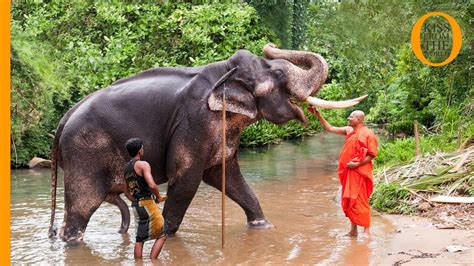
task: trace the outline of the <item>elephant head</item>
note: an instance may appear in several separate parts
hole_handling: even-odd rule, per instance
[[[339,102],[325,101],[310,96],[317,93],[324,83],[328,74],[328,64],[322,56],[311,52],[286,50],[277,49],[274,44],[266,44],[263,49],[266,58],[256,56],[245,50],[240,50],[226,61],[228,72],[216,83],[209,96],[208,101],[209,108],[214,111],[222,110],[222,102],[224,91],[226,95],[226,110],[234,113],[238,113],[257,120],[264,119],[276,124],[283,124],[295,118],[305,124],[307,119],[303,111],[295,102],[303,102],[309,100],[314,105],[326,108],[344,108],[358,103],[357,99],[349,101],[350,104],[341,104]],[[318,100],[323,101],[324,105],[319,104]]]

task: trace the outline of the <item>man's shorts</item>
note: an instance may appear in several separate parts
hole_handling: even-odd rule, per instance
[[[136,242],[143,242],[151,239],[155,239],[160,238],[166,236],[166,226],[162,215],[158,206],[153,199],[141,199],[143,200],[133,201],[132,206],[134,210],[136,219],[137,226]]]

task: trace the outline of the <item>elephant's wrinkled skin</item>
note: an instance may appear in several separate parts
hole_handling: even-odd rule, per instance
[[[280,50],[268,44],[264,49],[267,58],[258,57],[245,50],[240,50],[227,60],[199,67],[179,68],[155,68],[118,81],[108,87],[93,93],[77,104],[63,116],[58,126],[52,149],[52,212],[50,234],[55,235],[53,229],[56,193],[57,163],[64,171],[65,205],[64,221],[59,234],[63,240],[80,240],[91,216],[103,201],[118,205],[122,214],[122,224],[120,232],[127,232],[130,216],[127,205],[119,196],[124,190],[123,167],[129,158],[123,145],[128,138],[137,137],[142,138],[146,150],[144,159],[150,163],[155,181],[160,184],[168,182],[168,199],[165,204],[163,213],[171,234],[177,231],[187,209],[197,190],[201,180],[218,189],[221,185],[221,127],[222,93],[226,87],[227,133],[227,149],[225,157],[227,168],[226,194],[234,201],[240,205],[245,212],[249,226],[264,227],[268,225],[256,196],[242,176],[237,159],[240,136],[244,128],[260,119],[264,119],[277,124],[285,123],[295,118],[305,123],[306,119],[301,109],[290,101],[290,97],[302,101],[316,92],[325,81],[327,74],[327,64],[323,58],[313,53]]]

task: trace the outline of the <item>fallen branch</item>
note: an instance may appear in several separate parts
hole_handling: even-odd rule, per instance
[[[449,203],[474,203],[474,197],[456,197],[439,195],[431,198],[430,201],[434,202]]]
[[[410,189],[408,191],[417,197],[418,197],[424,200],[429,203],[431,203],[431,200],[428,199],[422,196],[414,191]]]
[[[471,152],[472,151],[467,151],[462,157],[459,161],[454,168],[449,171],[450,173],[457,172],[460,170],[460,169],[464,164],[467,159],[468,159]]]

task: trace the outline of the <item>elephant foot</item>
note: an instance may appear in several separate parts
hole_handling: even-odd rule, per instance
[[[248,228],[253,229],[268,229],[274,227],[270,222],[265,219],[256,219],[258,220],[249,221],[247,225],[248,225]]]
[[[61,240],[67,242],[67,244],[73,245],[78,243],[82,242],[84,234],[84,232],[80,230],[75,230],[67,229],[63,226],[62,226],[59,233],[59,236]]]
[[[176,235],[177,229],[168,229],[166,233],[168,237],[174,237]]]
[[[57,234],[57,228],[53,226],[53,227],[50,228],[48,234],[49,238],[52,238],[56,236]]]
[[[83,240],[83,235],[85,235],[81,232],[76,233],[78,234],[70,235],[65,235],[61,236],[61,239],[66,242],[69,246],[73,246],[78,244],[82,242]]]

